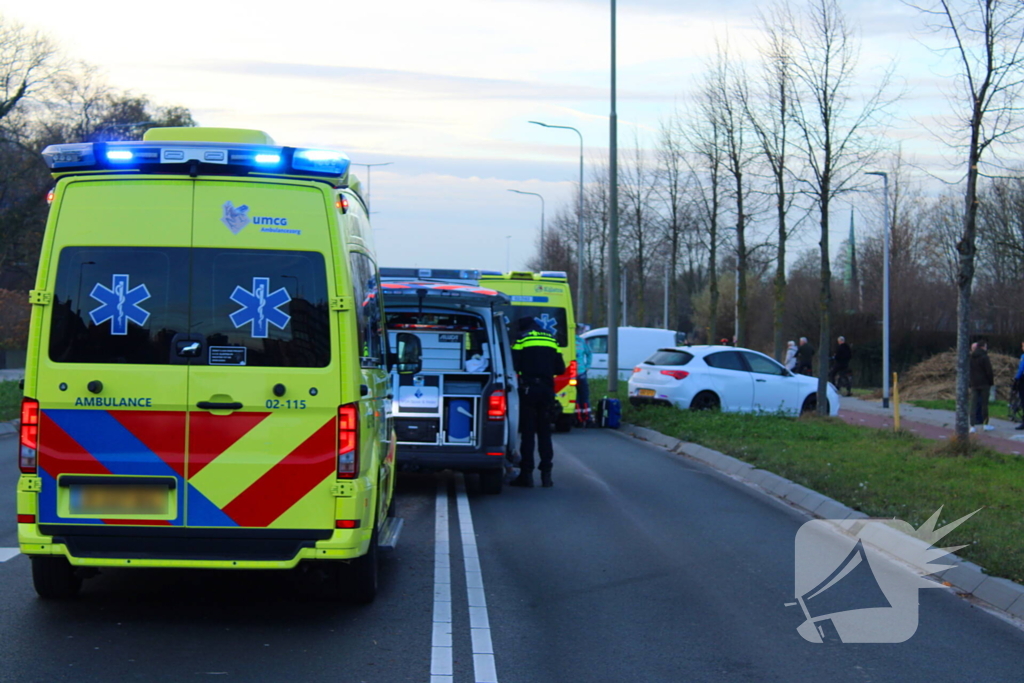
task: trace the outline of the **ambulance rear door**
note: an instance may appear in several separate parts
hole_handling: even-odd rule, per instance
[[[184,516],[184,484],[188,366],[177,355],[176,339],[188,331],[189,253],[191,238],[192,182],[188,180],[107,178],[63,180],[58,186],[51,218],[52,252],[42,255],[41,274],[52,299],[44,314],[36,372],[36,396],[40,408],[38,472],[41,480],[38,519],[45,533],[62,534],[74,555],[91,550],[79,544],[111,534],[136,532],[124,527],[183,525]]]
[[[317,538],[335,526],[332,485],[336,479],[338,416],[343,381],[337,318],[331,314],[331,298],[335,285],[335,259],[332,241],[341,239],[331,228],[325,194],[319,187],[304,182],[203,180],[196,182],[193,227],[191,322],[188,344],[195,344],[189,383],[188,526],[318,530]]]

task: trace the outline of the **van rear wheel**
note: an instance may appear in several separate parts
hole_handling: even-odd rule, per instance
[[[32,572],[34,588],[39,596],[45,599],[68,599],[77,595],[81,587],[82,581],[81,577],[77,575],[76,570],[64,556],[36,556],[31,558],[32,564]]]
[[[479,474],[482,493],[496,495],[501,493],[503,487],[504,477],[504,468],[498,468],[481,471]]]
[[[368,549],[365,555],[350,561],[347,565],[340,562],[334,577],[336,584],[336,593],[339,598],[352,604],[365,605],[372,603],[377,596],[378,588],[378,531],[375,527]]]

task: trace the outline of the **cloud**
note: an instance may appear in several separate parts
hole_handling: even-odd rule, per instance
[[[213,60],[190,65],[190,69],[250,76],[296,79],[326,80],[333,83],[368,88],[380,88],[411,92],[428,92],[433,97],[481,100],[491,99],[568,101],[593,100],[608,100],[608,89],[562,83],[550,83],[482,78],[390,69],[276,62]],[[625,99],[644,100],[666,100],[666,94],[638,91],[624,91],[619,94]]]

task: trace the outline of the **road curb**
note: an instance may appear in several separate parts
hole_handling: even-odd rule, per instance
[[[12,420],[10,421],[4,421],[0,422],[0,436],[3,436],[11,434],[17,434],[19,431],[19,420]]]
[[[867,515],[826,496],[769,471],[756,468],[749,464],[714,450],[673,438],[651,429],[622,422],[620,433],[666,448],[675,453],[694,459],[741,480],[818,518],[838,520],[869,520]],[[954,563],[949,569],[933,574],[938,580],[999,610],[1018,618],[1024,618],[1024,586],[1004,578],[989,576],[981,567],[954,554],[950,555],[942,561]],[[906,536],[912,543],[921,543],[918,539]]]

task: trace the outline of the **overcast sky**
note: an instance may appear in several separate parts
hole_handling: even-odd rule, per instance
[[[200,125],[259,128],[283,144],[344,149],[356,163],[394,163],[372,171],[372,216],[382,265],[505,268],[508,245],[512,267],[520,266],[533,253],[540,222],[540,201],[506,191],[511,188],[543,194],[549,218],[571,200],[578,171],[578,138],[570,131],[549,130],[528,124],[529,119],[578,127],[584,135],[587,163],[608,160],[609,5],[605,0],[468,0],[337,2],[242,2],[184,0],[172,3],[0,0],[0,12],[47,33],[71,56],[99,65],[114,86],[150,96],[156,103],[187,105]],[[726,36],[739,54],[749,53],[757,37],[753,25],[758,3],[750,1],[621,0],[618,5],[619,145],[629,145],[636,129],[643,144],[666,116],[686,101],[716,36]],[[910,36],[917,17],[897,0],[843,0],[842,5],[863,35],[861,70],[868,77],[896,58],[909,92],[897,111],[896,137],[927,167],[935,151],[916,118],[942,107],[933,57]],[[848,218],[836,230],[844,236]]]

